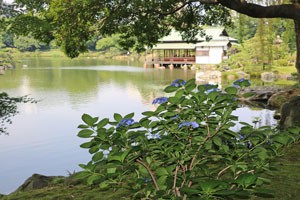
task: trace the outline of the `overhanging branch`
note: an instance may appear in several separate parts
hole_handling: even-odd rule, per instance
[[[284,4],[268,6],[264,6],[252,3],[249,3],[245,0],[217,0],[220,4],[228,8],[236,11],[243,14],[256,18],[287,18],[296,20],[300,20],[300,4],[298,3],[288,4]],[[200,2],[211,1],[209,0],[200,0]],[[214,0],[210,0],[213,2],[214,2]]]

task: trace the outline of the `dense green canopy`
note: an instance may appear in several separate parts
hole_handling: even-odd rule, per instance
[[[75,57],[86,50],[86,41],[96,34],[104,36],[116,33],[120,33],[121,45],[126,48],[133,47],[137,50],[142,50],[144,46],[151,46],[157,42],[159,38],[168,34],[170,30],[174,27],[183,34],[184,39],[189,40],[193,40],[195,35],[201,30],[200,26],[205,24],[212,25],[230,25],[229,10],[220,5],[203,4],[198,2],[193,1],[187,2],[175,0],[153,1],[146,1],[136,0],[132,1],[120,0],[104,0],[100,1],[96,0],[44,0],[40,1],[28,0],[17,0],[16,2],[18,7],[22,8],[22,12],[13,20],[12,30],[17,33],[26,35],[30,34],[46,43],[55,38],[59,45],[61,46],[68,56]]]

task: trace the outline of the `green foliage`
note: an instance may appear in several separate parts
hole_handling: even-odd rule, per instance
[[[0,66],[3,67],[15,67],[16,63],[12,53],[13,52],[9,50],[7,51],[0,51]]]
[[[233,16],[233,26],[228,28],[228,32],[231,38],[232,37],[238,39],[241,44],[246,40],[250,39],[251,38],[255,35],[257,29],[258,21],[257,19],[253,18],[247,16],[242,14],[238,14],[237,16]]]
[[[243,67],[244,70],[247,70],[246,67],[253,68],[253,66],[259,66],[261,70],[268,69],[273,66],[287,66],[291,65],[290,58],[288,54],[289,50],[287,43],[280,39],[280,35],[277,35],[280,29],[281,20],[267,19],[258,19],[258,25],[257,30],[253,38],[244,41],[242,46],[234,46],[234,47],[238,53],[231,55],[228,63],[232,68],[239,67]]]
[[[295,31],[293,31],[294,26],[294,22],[291,20],[286,19],[286,20],[283,21],[283,25],[285,30],[283,33],[282,38],[284,42],[284,43],[288,44],[290,54],[296,51],[296,44],[295,40],[296,36]]]
[[[34,51],[38,49],[45,49],[47,45],[31,37],[25,36],[20,36],[14,39],[14,46],[19,50],[23,52],[26,51]]]
[[[6,134],[7,134],[6,129],[6,124],[9,123],[9,124],[12,123],[11,117],[12,117],[18,113],[17,108],[17,104],[20,103],[27,103],[29,102],[34,103],[35,101],[27,96],[19,97],[10,97],[5,93],[0,93],[0,135],[5,133]]]
[[[133,48],[138,51],[143,50],[146,46],[152,47],[162,37],[168,34],[173,27],[180,31],[185,39],[191,41],[195,38],[195,34],[202,31],[198,27],[204,24],[223,25],[230,25],[229,11],[221,5],[210,5],[188,2],[183,3],[178,0],[154,1],[117,1],[105,0],[101,1],[93,0],[75,0],[71,1],[67,0],[44,0],[40,1],[24,0],[17,0],[16,5],[23,10],[13,21],[11,28],[12,31],[18,34],[28,35],[28,31],[36,38],[48,43],[54,37],[58,44],[69,57],[76,57],[81,53],[87,50],[86,42],[92,39],[96,34],[105,37],[115,34],[120,34],[120,44],[127,50]]]
[[[14,35],[10,33],[6,32],[2,35],[2,40],[1,40],[3,44],[7,47],[14,47]]]
[[[96,44],[96,49],[102,54],[106,57],[111,57],[126,53],[126,51],[119,45],[121,44],[123,39],[120,38],[120,35],[113,35],[109,37],[104,37],[99,39]]]
[[[243,126],[239,132],[233,132],[231,128],[237,123],[237,117],[232,115],[232,111],[236,109],[238,105],[236,99],[239,88],[251,84],[248,80],[241,79],[234,82],[234,87],[227,88],[223,91],[219,90],[216,85],[196,85],[194,79],[186,82],[182,80],[177,80],[164,89],[169,97],[160,97],[154,100],[152,104],[159,104],[155,111],[147,111],[143,113],[144,117],[138,121],[133,121],[134,113],[123,116],[116,113],[113,120],[105,119],[99,119],[86,114],[82,115],[83,124],[79,125],[80,130],[77,136],[90,140],[80,145],[92,154],[92,160],[86,164],[80,164],[84,171],[80,172],[78,176],[87,178],[88,185],[99,185],[100,189],[114,188],[126,188],[134,193],[134,198],[165,199],[229,199],[234,197],[247,198],[253,195],[262,196],[272,196],[270,191],[261,188],[267,179],[261,178],[261,173],[269,169],[271,160],[279,154],[282,147],[299,140],[299,128],[281,133],[270,127],[255,128],[249,124],[240,122]]]
[[[114,36],[102,38],[99,40],[98,41],[96,45],[96,49],[101,51],[105,51],[108,50],[113,47],[118,48],[119,48],[118,45],[118,41],[119,37],[116,35],[112,35]]]

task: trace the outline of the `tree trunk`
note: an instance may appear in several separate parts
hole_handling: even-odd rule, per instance
[[[298,79],[300,82],[300,20],[294,20],[295,25],[296,41],[297,54],[296,59],[295,65],[297,70],[298,75]]]

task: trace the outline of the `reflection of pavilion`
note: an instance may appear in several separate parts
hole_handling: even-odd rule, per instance
[[[196,79],[196,83],[199,84],[212,84],[221,86],[221,72],[216,70],[197,70],[195,77]]]
[[[20,93],[24,96],[31,94],[32,94],[33,89],[32,89],[29,77],[25,76],[24,76],[22,80],[22,83],[20,87]],[[37,104],[35,103],[24,103],[26,104],[22,104],[22,106],[24,109],[25,113],[37,113]]]

